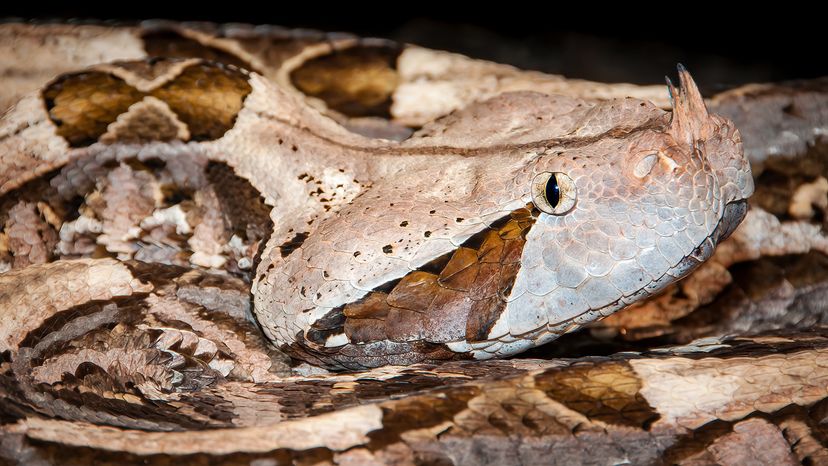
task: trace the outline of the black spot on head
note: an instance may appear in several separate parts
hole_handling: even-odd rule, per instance
[[[282,257],[286,257],[292,253],[296,249],[300,247],[310,234],[305,232],[298,233],[292,238],[280,246],[280,253]]]
[[[431,236],[432,232],[430,231],[425,231],[423,236],[427,238]]]
[[[390,254],[393,252],[393,248],[392,245],[384,245],[382,249],[385,254]]]

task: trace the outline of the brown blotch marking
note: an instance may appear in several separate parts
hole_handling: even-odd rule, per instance
[[[305,240],[310,234],[306,232],[300,232],[295,234],[292,238],[284,243],[279,247],[281,256],[285,257],[289,256],[292,252],[301,246]]]
[[[391,97],[397,86],[399,78],[396,69],[396,61],[402,49],[396,45],[386,44],[379,46],[369,46],[363,45],[341,50],[309,60],[290,74],[291,81],[300,91],[322,100],[332,109],[351,117],[374,116],[390,118]]]
[[[234,69],[207,64],[196,64],[186,69],[172,81],[151,92],[152,95],[167,103],[170,107],[187,126],[193,140],[212,140],[220,137],[233,126],[236,116],[241,109],[245,98],[252,90],[245,74]]]
[[[193,39],[185,37],[175,31],[169,30],[159,30],[145,33],[142,37],[147,55],[153,57],[186,58],[200,58],[206,60],[235,66],[252,71],[256,71],[249,62],[229,52],[203,44]]]
[[[246,240],[252,241],[263,240],[269,237],[272,230],[271,209],[266,203],[260,192],[250,184],[248,180],[236,174],[233,168],[224,163],[211,161],[208,165],[206,171],[208,182],[222,189],[215,189],[216,194],[222,206],[223,213],[236,234]]]
[[[402,278],[385,292],[374,291],[362,299],[345,307],[345,332],[351,341],[364,343],[386,339],[399,342],[421,340],[437,343],[466,339],[472,341],[484,340],[505,306],[504,297],[508,295],[517,274],[525,237],[534,221],[532,206],[511,213],[491,228],[472,237],[449,256],[439,258]]]
[[[142,282],[151,283],[154,288],[160,288],[181,277],[188,273],[192,269],[173,265],[163,265],[132,260],[122,262],[123,265],[128,268],[130,272],[134,277]]]
[[[454,421],[455,416],[467,409],[469,401],[481,394],[480,388],[473,386],[460,386],[447,388],[435,394],[426,394],[392,401],[380,404],[383,410],[382,428],[367,434],[370,439],[368,448],[374,451],[380,450],[389,445],[400,442],[400,437],[404,432],[435,426],[447,421]],[[449,458],[444,458],[444,462],[424,462],[420,464],[452,464]],[[435,450],[432,454],[439,454]]]
[[[186,68],[174,79],[148,93],[144,93],[130,86],[120,79],[110,74],[96,71],[64,75],[51,83],[42,93],[51,119],[57,127],[57,133],[75,147],[92,144],[107,131],[107,127],[134,104],[149,95],[163,101],[187,127],[191,140],[210,140],[219,138],[232,127],[246,97],[252,90],[245,73],[235,69],[213,64],[197,63]],[[126,68],[139,66],[140,62],[126,62],[119,65]]]
[[[57,133],[75,147],[92,144],[106,131],[107,126],[132,105],[142,99],[144,94],[128,85],[121,79],[106,73],[96,72],[84,72],[62,76],[45,88],[43,96],[50,118],[57,127]]]
[[[642,387],[640,379],[627,362],[615,361],[598,365],[591,362],[576,363],[568,367],[551,369],[537,376],[535,383],[537,388],[546,392],[549,397],[590,418],[610,424],[648,429],[650,424],[659,418],[658,412],[654,410],[640,393]]]
[[[682,435],[673,443],[664,449],[661,456],[662,460],[661,464],[681,464],[688,458],[698,458],[709,461],[695,464],[718,464],[712,456],[707,450],[716,440],[725,436],[733,431],[733,427],[732,423],[716,419],[691,431],[688,435]]]

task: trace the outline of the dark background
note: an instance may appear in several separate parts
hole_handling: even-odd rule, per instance
[[[445,49],[530,69],[607,82],[661,83],[665,74],[675,75],[675,63],[683,62],[706,89],[725,88],[744,83],[809,78],[828,75],[828,52],[824,14],[814,6],[778,3],[774,6],[756,3],[739,6],[693,3],[624,4],[608,7],[592,2],[547,3],[492,2],[463,4],[430,1],[344,2],[325,4],[307,0],[300,3],[226,1],[204,3],[112,1],[105,3],[62,3],[50,5],[32,1],[0,8],[0,16],[40,20],[77,18],[129,22],[153,18],[280,25],[290,27],[349,32],[364,36],[383,37],[439,49]]]

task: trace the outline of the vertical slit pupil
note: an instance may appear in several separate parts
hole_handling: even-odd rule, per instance
[[[558,184],[556,175],[551,175],[546,184],[545,191],[545,196],[547,201],[551,207],[556,208],[560,200],[560,189]]]

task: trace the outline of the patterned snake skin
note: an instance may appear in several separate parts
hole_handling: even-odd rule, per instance
[[[693,343],[665,350],[576,359],[477,361],[516,355],[663,292],[705,262],[746,217],[754,183],[739,132],[731,120],[710,112],[690,74],[679,66],[679,86],[668,83],[666,103],[629,97],[629,87],[565,81],[479,63],[469,73],[501,74],[502,90],[447,82],[442,110],[427,106],[435,89],[423,91],[420,105],[404,107],[404,63],[417,63],[428,51],[385,43],[260,31],[256,34],[148,22],[138,28],[0,25],[10,69],[5,101],[12,105],[0,121],[0,350],[0,457],[12,464],[291,464],[716,463],[826,461],[816,406],[826,397],[828,333],[819,329]],[[462,57],[437,54],[430,62],[458,67]],[[47,71],[23,62],[26,54],[57,65]],[[792,448],[757,450],[747,446],[755,439]],[[46,36],[62,38],[52,48],[41,43]],[[801,253],[822,245],[815,238]]]

